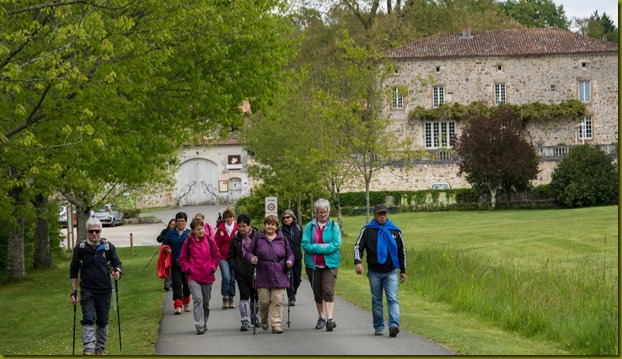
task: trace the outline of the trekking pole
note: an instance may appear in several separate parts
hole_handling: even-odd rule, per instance
[[[293,278],[292,274],[292,270],[290,269],[288,272],[288,278],[290,282],[290,289],[291,289],[293,285],[292,286],[293,281],[292,278]],[[291,303],[288,303],[288,315],[287,326],[289,329],[290,325],[290,311]]]
[[[78,303],[74,304],[73,315],[73,336],[72,351],[72,355],[75,355],[75,343],[76,325],[76,318],[77,304]],[[74,297],[75,295],[77,293],[74,293]]]
[[[119,346],[120,352],[122,349],[121,332],[120,317],[120,313],[118,301],[118,280],[115,279],[115,285],[116,303],[117,315],[118,321],[119,341]]]
[[[152,256],[148,262],[144,267],[142,270],[144,271],[146,268],[150,263],[158,252],[160,251],[160,247],[158,247],[156,251]]]
[[[254,293],[253,297],[254,299],[252,304],[254,313],[252,322],[253,330],[253,334],[254,336],[256,331],[256,327],[258,312],[257,314],[258,307],[256,303],[258,299],[258,294],[256,288],[256,265],[253,266],[252,286]]]

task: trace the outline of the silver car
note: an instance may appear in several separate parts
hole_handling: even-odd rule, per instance
[[[108,225],[114,227],[117,225],[122,225],[123,221],[123,213],[118,210],[116,206],[108,204],[101,206],[94,209],[94,217],[101,221],[103,225]]]

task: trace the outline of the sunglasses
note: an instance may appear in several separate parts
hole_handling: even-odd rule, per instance
[[[284,216],[281,218],[286,219],[290,219],[293,217],[289,216]]]
[[[100,230],[88,230],[88,233],[93,234],[98,234],[102,231]]]

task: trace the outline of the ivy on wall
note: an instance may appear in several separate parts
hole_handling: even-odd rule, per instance
[[[408,119],[411,121],[446,121],[450,120],[457,121],[469,121],[474,118],[482,116],[487,117],[497,116],[502,109],[506,109],[510,111],[520,119],[523,126],[530,122],[549,122],[566,119],[576,119],[584,115],[586,111],[585,104],[577,100],[568,100],[555,104],[545,104],[538,102],[529,103],[520,105],[512,104],[501,104],[497,106],[489,106],[481,101],[472,102],[468,105],[464,105],[457,103],[442,105],[436,108],[425,108],[419,105],[409,113]]]

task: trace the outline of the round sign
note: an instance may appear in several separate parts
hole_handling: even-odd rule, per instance
[[[274,211],[275,209],[275,204],[273,203],[268,203],[267,206],[268,211]]]

